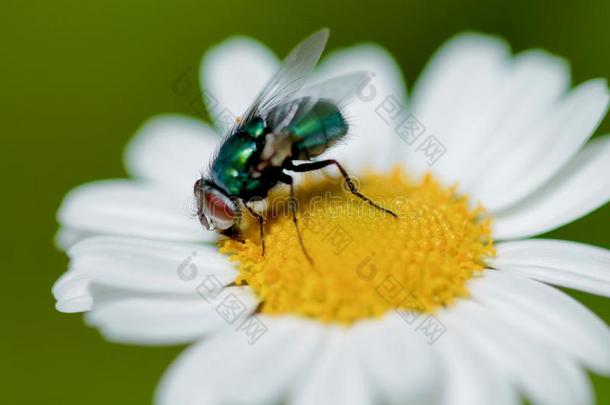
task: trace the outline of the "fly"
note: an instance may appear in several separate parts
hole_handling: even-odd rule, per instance
[[[291,198],[294,202],[293,178],[288,172],[310,172],[332,165],[337,167],[351,193],[375,208],[397,218],[395,213],[377,204],[359,192],[356,186],[344,168],[335,159],[313,160],[347,135],[349,126],[340,107],[353,97],[357,88],[366,78],[366,73],[354,73],[335,77],[315,85],[306,86],[306,82],[314,69],[328,40],[329,29],[322,29],[301,42],[289,53],[280,69],[269,81],[243,116],[228,133],[211,163],[209,175],[196,181],[194,191],[197,203],[197,215],[202,225],[208,230],[216,230],[227,236],[240,238],[238,219],[244,206],[258,222],[263,256],[265,252],[264,229],[265,218],[254,209],[254,202],[267,197],[270,190],[279,183],[289,185]],[[295,204],[290,204],[291,213],[302,251],[311,264],[312,260],[305,248],[299,229]]]

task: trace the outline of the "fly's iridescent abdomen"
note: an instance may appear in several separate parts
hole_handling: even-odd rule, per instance
[[[291,158],[297,160],[310,160],[311,158],[319,155],[347,134],[349,127],[343,115],[335,103],[322,100],[317,101],[311,106],[312,100],[305,98],[298,103],[299,106],[296,112],[295,117],[284,131],[290,133],[292,141],[292,154]],[[285,113],[280,106],[278,115]],[[304,110],[305,112],[301,114],[299,110]],[[269,116],[273,117],[274,112]]]

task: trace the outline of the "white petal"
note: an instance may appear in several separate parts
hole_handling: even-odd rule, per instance
[[[580,404],[588,404],[592,402],[592,390],[587,376],[583,369],[577,365],[564,353],[546,345],[539,339],[533,338],[499,319],[493,312],[484,308],[473,300],[464,300],[451,309],[451,317],[465,329],[470,331],[469,338],[486,357],[506,372],[524,394],[535,404],[561,405]]]
[[[373,386],[377,392],[376,402],[387,404],[396,404],[415,403],[420,404],[437,402],[440,385],[438,375],[442,373],[434,345],[427,344],[424,336],[415,331],[415,324],[409,324],[393,313],[380,320],[365,321],[355,325],[350,332],[357,356],[362,359],[362,366],[370,377]]]
[[[505,43],[492,37],[471,34],[457,36],[439,50],[417,84],[413,99],[413,111],[422,124],[444,145],[446,151],[434,166],[435,173],[446,182],[459,181],[461,189],[478,199],[493,212],[506,207],[527,196],[547,181],[574,155],[598,125],[608,106],[608,92],[604,81],[595,80],[585,83],[560,101],[560,97],[569,82],[569,70],[565,61],[542,51],[527,51],[511,60]],[[426,170],[426,155],[415,148],[408,156],[408,162],[419,171]]]
[[[474,298],[514,327],[537,338],[540,342],[568,354],[595,372],[610,374],[610,332],[607,326],[588,309],[567,295],[544,284],[506,272],[490,270],[485,272],[483,277],[470,283],[469,288]]]
[[[450,309],[438,312],[437,316],[448,330],[435,344],[443,361],[444,370],[443,381],[443,397],[440,403],[450,405],[504,404],[509,405],[520,403],[517,391],[512,385],[504,369],[487,357],[483,351],[475,343],[470,336],[478,331],[469,330],[466,325],[460,322],[459,315]]]
[[[607,111],[609,96],[605,80],[591,80],[579,86],[558,103],[540,116],[535,123],[496,145],[496,160],[490,163],[480,175],[486,179],[478,189],[472,191],[490,210],[497,211],[507,207],[522,199],[536,190],[553,176],[568,160],[574,156],[592,134],[597,127]],[[521,97],[528,97],[525,93]]]
[[[536,193],[513,207],[494,216],[494,238],[499,239],[508,239],[519,238],[539,234],[556,228],[581,217],[604,204],[610,199],[610,169],[610,136],[605,136],[593,140],[587,145],[545,185],[539,188]]]
[[[188,294],[193,295],[201,294],[202,282],[226,285],[235,280],[236,272],[226,256],[220,254],[215,246],[200,244],[176,243],[124,237],[95,237],[85,239],[72,247],[68,253],[71,259],[71,269],[99,284],[116,288],[147,292]]]
[[[522,148],[515,145],[517,139],[537,137],[538,133],[532,133],[531,129],[551,112],[570,83],[569,65],[565,60],[541,50],[529,50],[516,55],[504,79],[496,84],[495,94],[487,100],[486,108],[476,117],[472,117],[470,126],[463,130],[473,142],[463,156],[456,156],[457,160],[455,170],[460,173],[460,188],[468,193],[479,197],[476,191],[500,181],[490,176],[490,169],[502,162],[509,162],[523,152]],[[501,196],[512,197],[508,192],[501,195],[494,195],[495,201],[484,200],[488,208],[503,201]]]
[[[233,116],[242,115],[254,100],[256,96],[279,67],[278,60],[269,49],[259,42],[249,38],[239,37],[233,37],[221,43],[207,52],[202,59],[200,77],[209,114],[218,121],[222,121],[227,111]],[[221,127],[227,127],[221,123]]]
[[[419,147],[424,144],[426,138],[431,135],[438,139],[447,150],[434,164],[433,171],[443,180],[449,183],[462,179],[462,172],[457,169],[464,166],[463,162],[471,162],[478,147],[490,135],[488,129],[495,122],[484,122],[489,118],[496,118],[501,107],[497,104],[510,89],[507,85],[510,77],[510,65],[508,47],[506,43],[497,38],[478,34],[462,34],[452,39],[442,46],[426,67],[414,89],[411,108],[416,117],[426,129],[425,133],[419,137],[407,156],[407,164],[417,172],[425,171],[430,169],[428,158]]]
[[[495,268],[518,273],[530,278],[561,286],[580,290],[610,297],[610,250],[585,244],[569,241],[537,239],[513,241],[496,244],[497,256],[486,262]]]
[[[327,329],[324,344],[317,354],[313,365],[308,371],[301,384],[296,387],[292,393],[289,402],[296,405],[321,404],[337,405],[346,404],[353,405],[373,403],[373,389],[365,374],[363,365],[357,356],[357,349],[352,342],[349,329],[345,329],[341,327],[333,327]]]
[[[406,102],[406,89],[400,68],[390,54],[382,47],[372,44],[364,44],[334,51],[321,60],[317,80],[353,72],[362,71],[369,73],[369,81],[364,81],[357,91],[357,95],[344,109],[350,125],[350,133],[345,142],[332,148],[326,155],[335,158],[353,170],[368,167],[387,169],[402,156],[406,146],[396,133],[395,128],[401,122],[391,120],[386,116],[387,122],[382,118],[383,114],[378,109],[387,97],[393,97],[404,109]]]
[[[193,198],[192,189],[184,190],[184,195],[167,188],[125,180],[106,180],[82,185],[72,190],[65,198],[57,215],[61,225],[71,230],[74,234],[103,234],[126,235],[157,239],[197,241],[211,241],[217,238],[214,233],[205,231],[190,212]]]
[[[62,251],[66,251],[72,246],[81,240],[89,237],[96,236],[95,232],[81,230],[64,227],[60,227],[54,237],[54,243],[57,248]]]
[[[83,284],[83,280],[87,278],[73,271],[69,271],[62,274],[56,281],[52,287],[52,293],[57,300],[66,296],[87,293],[87,290]]]
[[[67,313],[84,312],[91,309],[93,301],[89,288],[89,278],[73,271],[68,271],[61,276],[53,285],[52,292],[57,302],[55,306],[58,311]]]
[[[98,295],[93,291],[94,305],[92,311],[86,314],[88,325],[98,328],[104,337],[110,341],[129,344],[160,345],[189,343],[211,332],[216,333],[244,319],[257,307],[258,301],[251,290],[246,287],[230,287],[225,289],[215,298],[200,296],[175,296],[145,295],[131,293],[127,295]],[[231,300],[237,299],[242,306],[240,319],[230,318],[231,324],[216,310],[229,295]]]
[[[163,115],[151,119],[144,123],[127,146],[124,159],[127,170],[132,176],[160,183],[185,195],[192,192],[193,185],[207,166],[212,155],[220,140],[220,136],[204,122],[184,116],[176,115]]]
[[[259,317],[268,330],[251,346],[243,329],[233,328],[208,341],[203,341],[185,351],[171,367],[159,386],[156,398],[157,405],[192,404],[200,404],[203,398],[208,399],[203,403],[210,404],[238,403],[247,404],[262,404],[281,403],[292,383],[297,383],[307,364],[317,356],[316,349],[320,343],[322,327],[316,323],[290,317],[275,318],[264,316]]]

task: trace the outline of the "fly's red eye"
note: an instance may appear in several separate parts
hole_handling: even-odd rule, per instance
[[[225,220],[231,220],[234,216],[232,211],[229,206],[225,203],[224,199],[212,193],[206,193],[206,202],[208,210],[208,214],[214,218]]]
[[[217,190],[210,188],[205,191],[205,206],[206,214],[217,228],[222,229],[226,229],[233,225],[235,221],[235,211],[233,202],[226,196],[222,194]]]

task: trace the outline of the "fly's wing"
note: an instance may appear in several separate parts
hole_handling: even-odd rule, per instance
[[[331,133],[319,133],[314,131],[308,135],[301,133],[297,135],[293,130],[292,124],[299,126],[300,119],[311,120],[307,116],[317,104],[322,101],[332,104],[336,107],[335,111],[342,115],[341,110],[355,96],[358,89],[367,79],[367,75],[364,71],[350,74],[335,77],[317,84],[301,89],[269,111],[266,118],[271,131],[267,136],[264,150],[260,158],[271,160],[272,165],[278,166],[291,154],[293,143],[302,141],[305,137],[309,138],[310,145],[302,145],[308,156],[314,156],[322,152],[346,133],[347,129],[344,118],[341,116],[341,124]]]
[[[322,82],[306,87],[297,93],[297,98],[307,97],[314,98],[318,100],[322,99],[333,102],[339,106],[347,105],[356,95],[358,88],[368,79],[368,74],[363,71],[356,72],[334,77]]]
[[[367,72],[355,72],[349,74],[338,76],[316,84],[304,88],[296,92],[289,99],[285,100],[276,107],[274,113],[275,119],[271,120],[273,134],[283,134],[288,126],[301,118],[311,111],[318,101],[322,100],[333,103],[340,108],[345,107],[354,98],[359,87],[367,80],[368,76]]]
[[[289,54],[284,61],[282,66],[276,74],[269,81],[244,115],[242,122],[246,122],[251,119],[257,116],[263,116],[274,107],[293,97],[305,84],[320,58],[329,37],[329,29],[323,29],[316,32],[297,45]]]
[[[253,103],[234,126],[227,131],[224,140],[219,144],[221,145],[255,117],[264,117],[277,106],[286,102],[293,97],[304,86],[320,58],[329,37],[329,30],[325,28],[314,33],[297,45],[288,55],[280,68],[264,87]],[[219,151],[211,161],[216,161]]]

